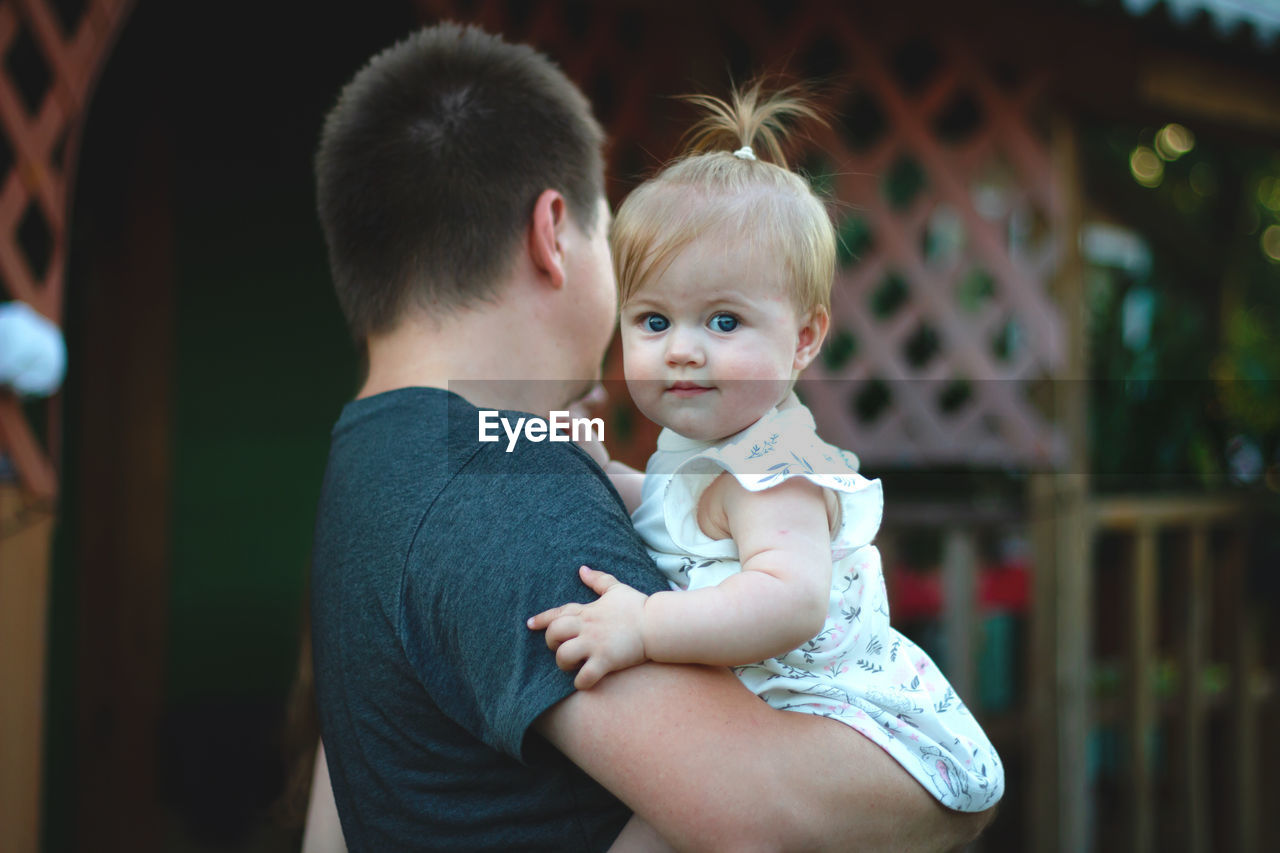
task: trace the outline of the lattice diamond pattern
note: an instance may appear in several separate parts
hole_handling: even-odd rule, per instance
[[[44,0],[13,0],[0,4],[0,120],[6,151],[0,187],[0,278],[7,298],[23,300],[54,321],[60,320],[66,257],[69,190],[77,158],[79,137],[90,88],[131,5],[130,0],[86,0],[74,25],[68,30],[62,11]],[[0,392],[0,447],[12,458],[26,487],[37,496],[48,498],[56,492],[56,475],[48,454],[28,425],[18,402],[9,392]],[[53,429],[57,425],[56,409],[48,419]]]
[[[840,206],[872,233],[871,244],[839,272],[833,310],[836,328],[848,328],[864,347],[862,362],[835,372],[820,363],[806,375],[807,397],[828,436],[877,462],[1010,464],[1052,462],[1061,459],[1058,433],[1027,400],[1021,385],[1060,369],[1064,354],[1061,320],[1047,293],[1046,280],[1057,259],[1058,235],[1031,223],[1054,223],[1061,217],[1045,142],[1034,137],[1028,117],[1039,89],[1033,81],[1008,94],[1000,90],[962,45],[935,38],[939,66],[913,88],[892,71],[893,57],[846,20],[825,21],[824,35],[839,31],[848,44],[852,77],[865,88],[863,112],[883,116],[886,128],[874,146],[858,152],[846,144],[847,134],[833,133],[818,142],[832,155]],[[909,295],[905,309],[889,312],[883,305],[888,276],[906,282]],[[890,402],[870,410],[857,386],[869,378],[880,379]]]
[[[831,128],[815,133],[810,150],[796,157],[833,196],[832,209],[842,241],[842,259],[834,293],[832,338],[828,353],[806,373],[801,390],[829,440],[857,451],[869,463],[1061,464],[1065,447],[1059,430],[1028,400],[1027,385],[1060,374],[1065,358],[1064,322],[1047,289],[1065,239],[1063,206],[1054,184],[1047,141],[1032,120],[1044,87],[1038,78],[998,82],[969,47],[943,34],[872,20],[858,5],[829,2],[712,3],[684,9],[681,17],[638,3],[508,3],[497,0],[418,0],[422,18],[471,20],[549,51],[593,97],[614,142],[613,170],[625,181],[671,154],[679,130],[663,117],[673,106],[663,95],[689,91],[691,79],[723,80],[726,60],[738,74],[784,67],[806,77],[834,81],[824,106],[832,117]]]

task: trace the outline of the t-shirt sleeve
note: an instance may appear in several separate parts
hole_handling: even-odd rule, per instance
[[[498,445],[483,450],[457,474],[426,515],[406,567],[400,632],[410,661],[433,700],[445,714],[492,748],[525,762],[524,740],[530,726],[541,713],[573,692],[573,674],[560,671],[542,633],[529,630],[524,622],[534,614],[569,601],[588,602],[596,596],[579,581],[578,567],[585,564],[607,572],[648,594],[668,587],[635,533],[618,496],[600,470],[587,456],[568,444],[523,444],[518,462],[492,456]]]

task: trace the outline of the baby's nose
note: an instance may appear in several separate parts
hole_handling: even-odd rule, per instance
[[[699,364],[704,360],[705,356],[699,336],[689,330],[677,329],[667,336],[667,360],[669,364],[678,365]]]

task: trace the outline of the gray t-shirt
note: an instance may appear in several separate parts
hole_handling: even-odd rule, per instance
[[[509,454],[505,442],[479,443],[477,410],[457,395],[439,389],[411,388],[354,401],[346,406],[335,428],[317,516],[312,573],[312,617],[317,698],[334,791],[350,850],[604,850],[629,817],[624,806],[529,729],[542,712],[572,692],[572,674],[559,671],[541,633],[526,629],[526,617],[558,604],[595,598],[576,577],[579,564],[601,568],[646,593],[666,588],[603,472],[574,444],[520,441]]]

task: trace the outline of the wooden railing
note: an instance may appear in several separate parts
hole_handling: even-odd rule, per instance
[[[1234,500],[1174,498],[1109,498],[1092,502],[1090,514],[1095,550],[1093,613],[1109,612],[1119,624],[1095,626],[1095,674],[1099,676],[1092,722],[1095,734],[1110,730],[1120,735],[1111,797],[1104,773],[1100,773],[1095,789],[1098,835],[1112,839],[1106,847],[1138,853],[1155,850],[1205,851],[1222,849],[1259,850],[1259,801],[1258,723],[1260,706],[1269,696],[1259,666],[1256,614],[1247,594],[1246,573],[1249,545],[1249,506]],[[1210,724],[1225,736],[1224,761],[1211,761]]]
[[[1051,598],[1064,586],[1034,578],[1042,600],[1017,614],[1020,667],[999,676],[1017,679],[1014,703],[1003,709],[983,708],[980,663],[988,619],[977,596],[984,560],[981,544],[1008,536],[1034,543],[1028,512],[1016,505],[889,504],[879,540],[892,592],[894,571],[904,571],[904,555],[926,538],[942,596],[931,637],[949,679],[984,725],[1007,762],[1008,789],[999,820],[974,849],[1256,851],[1260,849],[1258,740],[1262,705],[1275,697],[1259,649],[1257,616],[1246,589],[1251,513],[1248,505],[1235,499],[1144,497],[1091,498],[1085,504],[1083,559],[1071,566],[1058,555],[1059,571],[1070,575],[1086,605],[1081,609]],[[1055,820],[1068,830],[1046,833],[1037,825],[1047,795]],[[1047,689],[1054,700],[1046,722],[1032,694]],[[1055,558],[1038,553],[1031,556],[1031,574]],[[1046,649],[1033,638],[1046,636],[1067,649]],[[1061,671],[1072,661],[1083,662],[1084,673]],[[1045,779],[1044,764],[1056,769]]]

